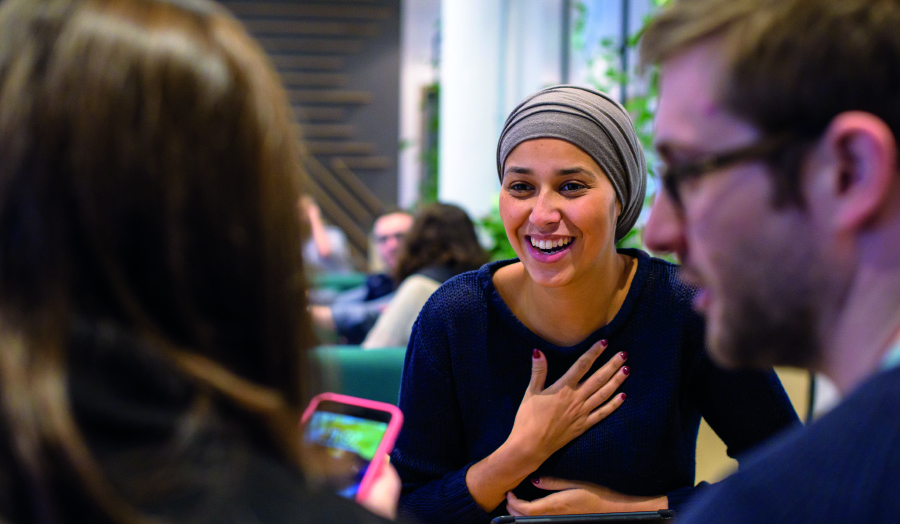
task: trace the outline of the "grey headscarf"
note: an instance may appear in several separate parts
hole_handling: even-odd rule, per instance
[[[642,209],[646,188],[646,161],[631,119],[624,108],[606,94],[586,88],[569,85],[559,85],[546,88],[528,97],[513,110],[507,119],[499,140],[497,152],[497,169],[502,184],[504,163],[510,152],[523,141],[540,138],[558,138],[572,143],[590,155],[603,170],[611,182],[622,208],[616,225],[616,241],[625,236],[634,225]]]

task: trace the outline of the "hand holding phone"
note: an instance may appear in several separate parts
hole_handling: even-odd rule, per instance
[[[359,501],[365,500],[395,441],[403,420],[402,414],[398,408],[390,404],[332,393],[323,393],[315,397],[303,414],[301,422],[305,441],[320,460],[313,479],[341,495]]]

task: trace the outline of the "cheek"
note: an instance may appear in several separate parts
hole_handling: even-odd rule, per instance
[[[514,231],[519,226],[522,205],[518,205],[518,202],[506,195],[501,194],[499,201],[499,213],[505,229],[508,231]]]
[[[621,207],[613,194],[612,196],[597,204],[595,214],[602,219],[605,224],[614,229],[616,225],[621,209]]]

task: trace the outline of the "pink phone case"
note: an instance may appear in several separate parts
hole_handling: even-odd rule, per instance
[[[374,481],[377,477],[385,461],[381,457],[391,452],[403,422],[403,415],[399,408],[391,404],[372,400],[334,393],[322,393],[315,396],[303,413],[301,420],[302,427],[312,416],[320,402],[329,401],[352,405],[391,413],[390,421],[374,457],[363,478],[356,496],[357,501],[365,500]]]

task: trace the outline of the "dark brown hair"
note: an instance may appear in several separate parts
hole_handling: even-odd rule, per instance
[[[415,215],[413,224],[406,236],[395,275],[396,282],[401,282],[407,277],[427,267],[443,267],[458,273],[478,268],[489,260],[487,254],[479,242],[472,221],[464,210],[454,205],[439,203],[434,203],[423,208]]]
[[[186,427],[203,427],[211,412],[255,431],[254,438],[280,457],[297,460],[296,415],[306,399],[307,348],[313,342],[306,306],[295,205],[302,173],[286,95],[262,51],[229,14],[204,0],[5,0],[0,7],[0,395],[4,435],[0,440],[46,504],[75,499],[114,521],[132,521],[139,518],[111,487],[74,420],[67,387],[76,331],[112,330],[154,352],[171,374],[194,385],[191,406],[181,422]]]
[[[722,103],[736,115],[753,124],[765,135],[795,134],[800,142],[818,138],[834,117],[843,112],[855,110],[868,112],[881,118],[896,136],[900,136],[900,45],[900,1],[889,0],[676,0],[649,24],[642,38],[641,53],[643,63],[662,62],[707,38],[720,38],[723,68],[720,86],[716,86]],[[780,169],[777,184],[779,191],[795,201],[798,197],[798,169]]]

